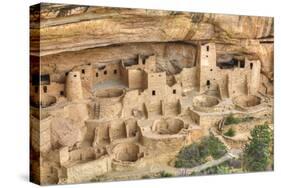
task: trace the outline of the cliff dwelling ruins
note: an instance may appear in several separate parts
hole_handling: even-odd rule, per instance
[[[87,182],[97,180],[102,181],[130,179],[139,179],[145,176],[163,171],[169,172],[176,176],[180,175],[172,162],[183,147],[199,142],[203,138],[210,135],[214,136],[226,145],[227,150],[237,154],[246,145],[251,130],[255,124],[266,122],[273,129],[272,121],[273,109],[273,38],[271,18],[253,18],[252,23],[262,24],[255,32],[239,38],[235,26],[224,26],[234,30],[230,39],[223,35],[228,31],[217,31],[212,21],[217,22],[222,25],[231,20],[236,22],[236,17],[240,19],[239,23],[246,23],[248,18],[236,16],[182,13],[175,14],[170,11],[148,11],[145,15],[144,10],[95,7],[42,4],[39,13],[31,15],[31,52],[30,93],[31,113],[30,117],[31,167],[32,178],[41,184],[58,184]],[[251,120],[235,127],[237,134],[233,137],[223,135],[223,130],[226,126],[225,121],[230,115],[239,118],[251,117]],[[40,37],[36,37],[36,17],[41,14]],[[168,28],[161,35],[157,33],[163,25]],[[72,32],[68,33],[68,29],[81,34],[78,39]],[[36,51],[36,45],[39,39],[41,44],[40,51]],[[237,26],[246,30],[252,30],[243,25]],[[84,31],[78,28],[84,26]],[[57,40],[55,36],[63,37]],[[85,16],[90,20],[83,20]]]

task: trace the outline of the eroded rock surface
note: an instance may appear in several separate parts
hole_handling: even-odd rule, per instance
[[[110,61],[126,57],[129,58],[138,53],[144,53],[149,54],[154,53],[158,55],[161,63],[161,55],[166,61],[168,56],[169,63],[164,62],[160,67],[173,72],[179,72],[182,67],[195,63],[196,59],[196,51],[193,46],[199,42],[217,42],[218,62],[223,55],[231,56],[248,56],[255,59],[260,59],[262,64],[262,72],[269,82],[273,80],[273,53],[274,21],[272,17],[245,16],[199,13],[193,13],[181,12],[138,9],[129,9],[97,7],[65,5],[43,4],[38,10],[38,14],[31,15],[31,54],[38,55],[39,37],[40,39],[40,56],[44,56],[41,62],[51,64],[45,69],[54,69],[48,71],[67,71],[67,64],[77,64],[86,63],[92,60],[97,62]],[[54,64],[60,64],[56,68]],[[41,20],[40,26],[37,22]]]

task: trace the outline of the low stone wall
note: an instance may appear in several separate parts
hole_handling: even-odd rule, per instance
[[[111,159],[107,156],[105,156],[101,158],[100,159],[84,163],[78,163],[74,165],[69,167],[65,166],[66,170],[66,176],[65,174],[66,179],[63,181],[66,183],[76,183],[87,182],[91,181],[94,177],[104,174],[110,171],[111,171]]]
[[[30,133],[31,141],[31,145],[35,152],[46,152],[50,150],[51,148],[51,121],[53,120],[52,116],[49,116],[43,119],[39,122],[40,121],[36,118],[32,116],[31,116],[30,120],[31,126]]]
[[[145,160],[141,159],[137,160],[139,161],[132,162],[120,161],[112,160],[112,170],[116,171],[120,171],[120,173],[122,173],[121,171],[125,171],[127,172],[131,170],[133,170],[144,167],[145,165]]]
[[[108,104],[118,102],[120,102],[125,94],[124,90],[122,89],[116,88],[113,88],[109,89],[98,90],[94,93],[95,99],[98,102],[105,105]]]
[[[222,119],[222,115],[220,114],[213,115],[212,113],[212,115],[208,114],[200,114],[200,124],[199,122],[200,127],[202,127],[204,133],[207,135],[209,134],[209,129],[212,127],[216,126],[218,122]]]
[[[141,139],[141,142],[143,146],[147,149],[149,156],[153,156],[155,157],[160,153],[174,152],[179,150],[187,141],[186,135],[171,135],[164,137],[159,136],[152,134],[144,134]]]

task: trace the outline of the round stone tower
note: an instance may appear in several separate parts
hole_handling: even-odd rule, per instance
[[[69,101],[71,101],[83,99],[83,94],[81,80],[80,76],[80,72],[76,71],[72,71],[74,72],[69,72],[67,76],[66,83],[66,96]]]

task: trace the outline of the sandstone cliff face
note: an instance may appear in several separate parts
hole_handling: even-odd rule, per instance
[[[69,64],[76,64],[103,61],[111,61],[123,58],[128,58],[139,53],[155,53],[159,56],[159,60],[163,62],[160,68],[168,67],[169,71],[173,71],[177,72],[180,68],[194,64],[196,60],[196,44],[199,42],[207,42],[211,41],[217,43],[218,61],[223,61],[224,57],[241,56],[246,56],[249,58],[260,59],[262,63],[262,72],[269,80],[273,81],[273,41],[274,33],[273,18],[268,17],[243,16],[214,14],[151,10],[96,7],[50,4],[42,4],[35,14],[31,15],[31,55],[39,55],[38,47],[40,38],[40,56],[42,56],[42,63],[49,66],[44,67],[46,71],[66,71]],[[37,23],[41,20],[40,24]]]

